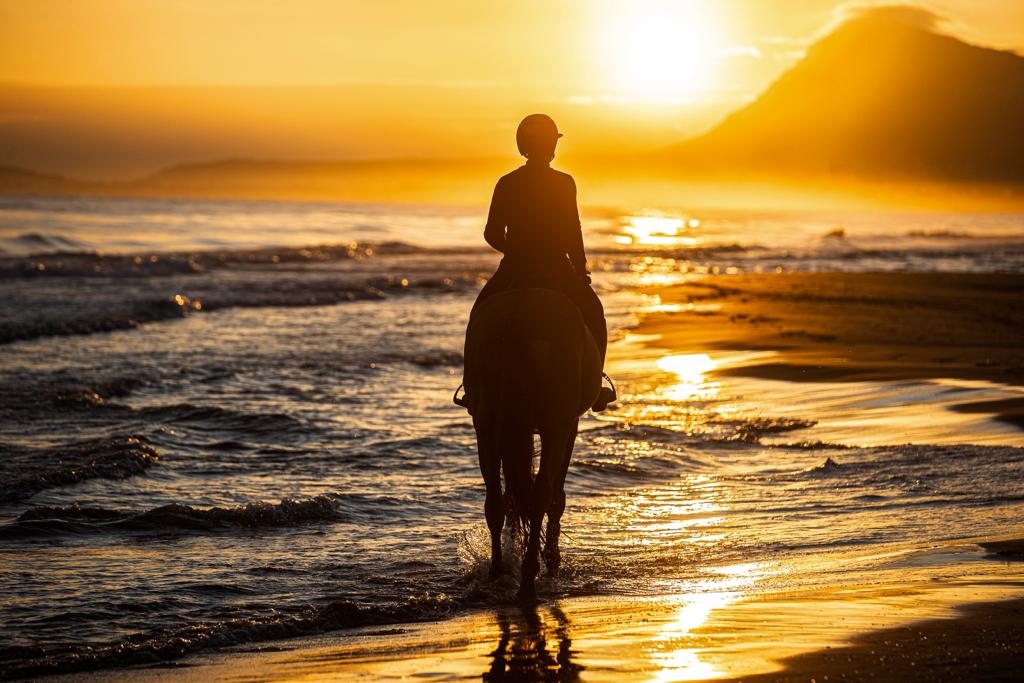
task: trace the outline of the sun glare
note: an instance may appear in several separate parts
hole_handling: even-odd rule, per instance
[[[616,237],[617,243],[631,245],[654,246],[696,246],[700,242],[699,238],[693,235],[680,234],[697,229],[700,225],[700,221],[694,218],[686,219],[674,216],[653,215],[634,215],[627,218],[622,228],[622,234]]]
[[[657,361],[657,367],[663,371],[675,374],[677,381],[665,390],[665,396],[673,401],[681,402],[697,398],[701,396],[711,394],[717,391],[717,383],[709,383],[704,376],[716,368],[717,363],[706,354],[682,354],[663,357]]]
[[[706,354],[682,354],[663,357],[657,361],[657,366],[662,370],[676,374],[680,381],[696,383],[702,381],[704,374],[714,369],[717,364]]]
[[[713,81],[720,40],[710,3],[697,0],[647,0],[623,5],[609,20],[608,58],[615,85],[625,92],[642,99],[661,100],[681,99],[699,92]]]

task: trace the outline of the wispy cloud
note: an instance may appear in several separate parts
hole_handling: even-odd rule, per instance
[[[763,59],[764,56],[761,50],[755,46],[749,45],[732,45],[718,52],[718,56],[725,58],[742,58]]]
[[[824,32],[829,32],[835,29],[838,25],[854,19],[867,18],[874,18],[903,23],[918,28],[929,30],[935,30],[950,23],[950,19],[926,6],[912,3],[897,4],[857,0],[836,6],[833,15],[833,20],[825,27]]]

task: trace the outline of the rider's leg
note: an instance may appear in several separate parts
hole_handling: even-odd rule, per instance
[[[583,315],[585,323],[590,331],[598,347],[603,368],[606,353],[608,336],[603,306],[598,296],[589,285],[581,284],[570,295]]]
[[[582,282],[571,290],[570,296],[576,304],[583,315],[585,323],[590,331],[597,345],[600,354],[602,371],[605,362],[608,336],[604,310],[599,298],[590,286]],[[613,388],[602,386],[598,397],[593,406],[594,411],[603,411],[609,403],[614,402],[617,397]]]

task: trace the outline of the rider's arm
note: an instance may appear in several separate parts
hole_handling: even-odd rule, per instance
[[[576,184],[570,177],[571,193],[571,213],[569,223],[569,242],[567,252],[571,263],[577,275],[581,277],[586,277],[588,273],[586,265],[586,258],[576,197]]]
[[[504,253],[506,246],[506,237],[505,233],[506,217],[503,207],[501,180],[499,180],[494,191],[484,232],[485,241],[492,247],[498,251]]]

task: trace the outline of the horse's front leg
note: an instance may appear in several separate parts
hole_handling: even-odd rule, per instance
[[[481,421],[474,420],[477,436],[479,462],[486,489],[485,506],[485,515],[491,538],[491,564],[488,576],[489,580],[495,580],[503,574],[502,560],[501,538],[505,517],[504,504],[501,488],[500,463],[492,432],[483,425]]]

